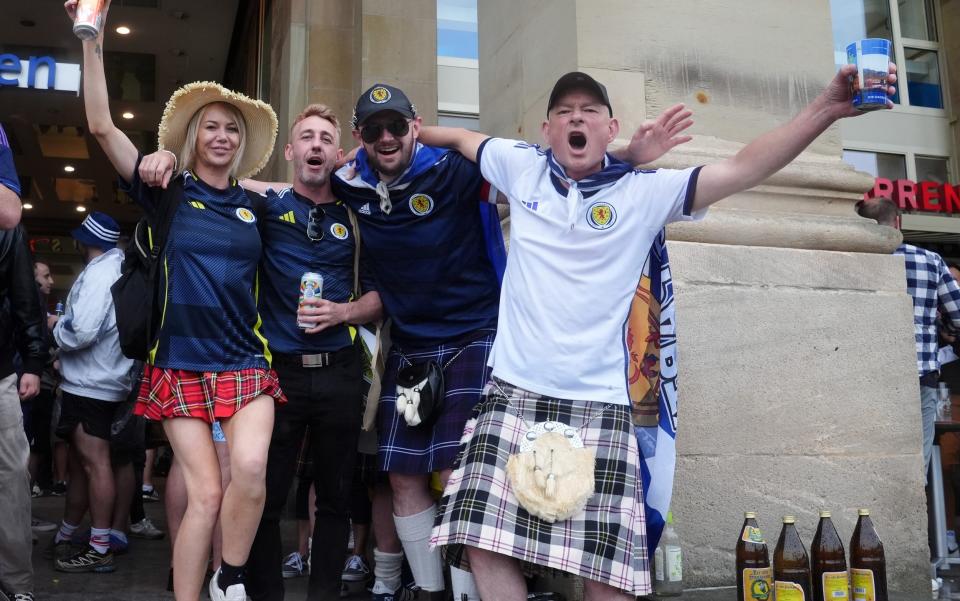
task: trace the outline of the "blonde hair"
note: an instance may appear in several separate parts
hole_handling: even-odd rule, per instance
[[[231,103],[219,101],[206,104],[196,111],[190,120],[185,138],[184,144],[180,151],[179,162],[183,169],[193,170],[196,162],[196,148],[199,132],[199,127],[206,110],[214,105],[220,105],[234,120],[237,124],[240,136],[240,142],[229,167],[229,173],[232,178],[237,172],[245,151],[246,143],[246,125],[241,111]]]
[[[315,103],[307,106],[296,116],[290,128],[289,133],[290,138],[292,139],[294,129],[299,123],[312,116],[315,116],[328,121],[333,125],[337,133],[338,138],[341,137],[341,132],[339,120],[331,108],[325,104]]]

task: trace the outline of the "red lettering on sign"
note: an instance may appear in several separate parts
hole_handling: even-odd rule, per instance
[[[944,210],[940,200],[941,196],[939,183],[927,181],[919,183],[920,191],[920,198],[922,210],[933,212],[938,212]]]
[[[951,214],[956,212],[960,212],[960,195],[957,188],[948,184],[944,184],[942,202],[944,211]]]
[[[918,206],[916,194],[916,183],[909,180],[896,180],[893,198],[898,204],[902,210],[910,209],[917,210]]]
[[[884,178],[876,178],[874,187],[864,195],[864,200],[877,197],[892,198],[894,187],[893,183],[891,180]]]

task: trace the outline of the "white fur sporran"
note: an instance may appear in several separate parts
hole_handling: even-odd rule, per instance
[[[581,511],[594,493],[595,483],[594,471],[595,449],[585,447],[577,429],[560,422],[538,422],[528,429],[520,445],[520,452],[510,455],[506,468],[509,483],[520,505],[530,513],[550,523],[566,520]]]

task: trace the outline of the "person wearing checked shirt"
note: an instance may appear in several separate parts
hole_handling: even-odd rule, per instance
[[[266,191],[267,216],[261,226],[263,250],[260,266],[260,290],[258,308],[277,374],[289,403],[277,408],[267,463],[267,495],[263,514],[247,563],[246,592],[255,601],[278,601],[284,598],[281,539],[279,521],[296,470],[298,450],[309,425],[313,463],[324,468],[318,471],[314,540],[325,541],[312,547],[308,599],[339,600],[343,558],[349,534],[348,505],[362,415],[362,375],[356,325],[380,319],[383,307],[371,280],[361,268],[359,280],[362,296],[354,298],[355,235],[346,209],[333,195],[329,178],[341,156],[339,120],[328,106],[315,104],[307,106],[294,120],[283,154],[294,165],[293,188]],[[307,271],[323,276],[322,299],[308,299],[298,317],[300,277]],[[140,173],[145,180],[155,171],[148,160]],[[302,330],[297,321],[313,325]],[[245,188],[259,189],[243,181]]]

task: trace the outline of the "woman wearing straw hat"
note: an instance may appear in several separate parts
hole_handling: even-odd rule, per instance
[[[270,106],[209,82],[192,83],[176,91],[168,102],[159,127],[159,146],[177,156],[184,171],[163,190],[143,185],[136,168],[141,156],[135,146],[112,122],[103,65],[101,36],[84,43],[84,97],[88,127],[124,181],[126,192],[147,211],[157,211],[160,203],[175,202],[169,236],[162,255],[165,293],[161,323],[143,378],[136,411],[150,419],[161,421],[183,471],[187,490],[187,508],[173,549],[175,599],[196,601],[200,595],[215,522],[219,513],[224,525],[221,568],[210,581],[210,596],[214,601],[246,599],[241,573],[261,516],[265,493],[265,466],[273,423],[275,402],[285,402],[274,372],[269,367],[270,354],[259,328],[255,299],[256,267],[262,252],[254,205],[236,180],[259,172],[272,153],[278,120]],[[220,420],[228,440],[232,477],[230,485],[221,494],[219,466],[209,426],[215,419]],[[67,0],[64,7],[71,18],[75,17],[77,0]]]

